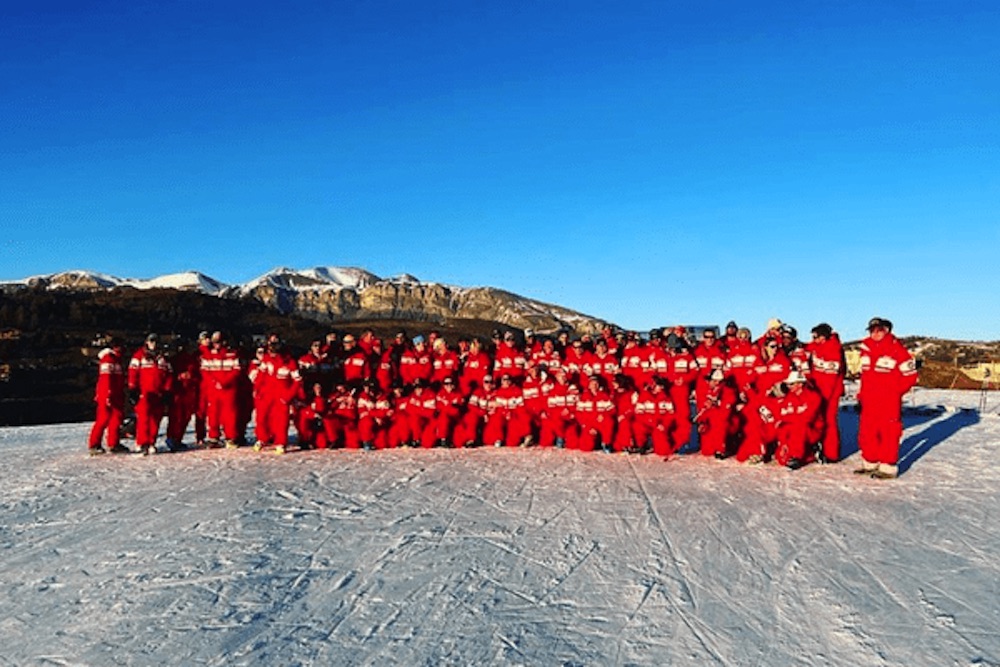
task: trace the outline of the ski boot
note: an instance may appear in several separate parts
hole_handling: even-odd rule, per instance
[[[124,445],[119,443],[110,449],[111,454],[129,454],[134,453],[128,447]]]
[[[286,453],[286,449],[284,445],[280,445],[276,446],[274,451],[276,455],[282,455]]]
[[[92,457],[102,455],[106,453],[106,450],[100,445],[93,447],[88,447],[88,455]]]

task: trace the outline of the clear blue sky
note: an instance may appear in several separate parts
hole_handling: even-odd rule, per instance
[[[855,339],[873,314],[895,320],[897,333],[1000,340],[1000,3],[940,0],[773,2],[469,2],[144,2],[5,2],[0,9],[0,280],[81,267],[132,278],[196,269],[225,282],[244,282],[276,266],[361,266],[381,275],[409,272],[422,279],[456,284],[497,286],[641,329],[672,322],[719,323],[733,318],[757,332],[775,315],[805,331],[823,320]]]

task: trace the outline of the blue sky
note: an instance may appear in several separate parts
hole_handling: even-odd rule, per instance
[[[0,175],[0,280],[78,268],[141,278],[194,268],[229,283],[247,281],[277,266],[361,266],[383,276],[406,272],[441,283],[497,286],[640,329],[673,322],[746,324],[756,333],[775,315],[805,331],[822,320],[855,339],[873,314],[893,319],[898,333],[1000,340],[998,248],[1000,236],[1000,5],[994,2],[898,0],[893,2],[503,2],[136,2],[3,4],[0,8]]]

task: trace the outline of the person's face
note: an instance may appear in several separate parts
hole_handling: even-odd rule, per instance
[[[708,346],[712,346],[715,341],[715,334],[711,332],[705,332],[703,335],[703,339],[704,343]]]
[[[446,379],[443,383],[443,385],[446,391],[452,391],[454,388],[454,382],[450,379]]]
[[[871,330],[870,335],[873,340],[877,342],[883,340],[888,332],[885,327],[876,327]]]
[[[738,339],[742,341],[746,341],[749,340],[749,333],[745,332],[739,332],[737,335]]]

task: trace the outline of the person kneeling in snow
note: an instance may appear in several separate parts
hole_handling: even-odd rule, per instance
[[[824,432],[823,425],[822,399],[816,391],[806,385],[806,377],[797,370],[792,370],[785,381],[789,392],[780,400],[777,424],[777,447],[775,453],[775,461],[780,465],[797,470],[812,459],[812,447],[819,442]]]

